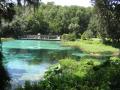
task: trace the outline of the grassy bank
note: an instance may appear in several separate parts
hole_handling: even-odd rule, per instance
[[[100,55],[100,54],[104,55],[108,54],[106,55],[118,55],[119,53],[119,49],[117,48],[115,48],[111,46],[103,44],[100,40],[80,40],[78,41],[68,41],[64,42],[63,40],[62,44],[65,46],[69,46],[78,48],[85,52],[95,55]]]
[[[14,40],[16,39],[10,38],[1,38],[2,42]]]
[[[120,59],[115,57],[113,57],[103,62],[99,62],[99,60],[90,60],[82,59],[79,61],[74,60],[69,58],[64,59],[59,61],[59,63],[51,67],[45,74],[44,80],[32,85],[28,82],[25,83],[25,87],[17,87],[19,88],[15,90],[119,90],[120,86]]]

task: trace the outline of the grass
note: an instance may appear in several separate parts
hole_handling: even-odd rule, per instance
[[[69,46],[78,48],[85,52],[90,53],[92,56],[92,54],[95,55],[101,55],[99,54],[106,55],[118,55],[119,53],[119,49],[117,48],[115,48],[111,46],[103,44],[100,40],[81,40],[77,41],[70,41],[62,42],[64,46]]]
[[[4,42],[14,40],[13,38],[1,38],[2,42]]]
[[[100,61],[96,59],[97,60],[88,59],[90,60],[85,59],[81,59],[80,61],[73,60],[69,58],[65,58],[67,59],[60,60],[59,62],[62,67],[60,67],[67,70],[65,71],[69,71],[70,68],[70,73],[72,70],[72,73],[80,77],[82,77],[86,76],[87,72],[91,69],[92,69],[93,66],[97,66],[101,64],[101,62]]]
[[[88,59],[86,58],[78,60],[80,61],[73,60],[75,59],[68,58],[60,60],[58,64],[53,65],[45,74],[44,80],[37,83],[30,84],[30,82],[26,82],[24,87],[19,87],[15,90],[118,90],[120,87],[120,59],[116,57],[112,57],[104,62],[99,61],[99,59]]]

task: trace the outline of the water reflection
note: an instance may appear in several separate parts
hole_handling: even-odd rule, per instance
[[[77,53],[81,53],[82,52],[77,49],[75,49],[68,47],[62,47],[60,43],[61,42],[51,41],[39,41],[27,40],[29,41],[21,40],[17,40],[13,41],[5,42],[3,44],[3,51],[4,57],[5,57],[3,61],[4,65],[7,70],[9,74],[10,79],[11,77],[11,82],[12,86],[22,85],[26,80],[30,80],[32,82],[43,79],[44,74],[52,64],[54,64],[58,62],[58,60],[70,57],[75,58],[79,60],[80,56],[76,56],[75,54]]]
[[[7,72],[4,67],[2,61],[2,53],[0,51],[0,90],[5,90],[6,89],[7,90],[7,88],[9,84],[10,79]]]

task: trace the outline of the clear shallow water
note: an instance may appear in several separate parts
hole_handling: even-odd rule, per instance
[[[62,47],[59,41],[44,41],[26,40],[17,40],[13,41],[5,42],[3,44],[3,52],[4,58],[3,62],[5,67],[8,72],[10,77],[13,84],[20,84],[24,83],[25,80],[36,81],[42,79],[44,79],[43,78],[45,71],[47,71],[50,66],[58,62],[58,60],[62,59],[66,57],[72,57],[70,56],[77,58],[75,57],[79,56],[83,54],[78,50],[68,47]]]
[[[3,48],[8,48],[19,49],[17,48],[24,49],[60,49],[58,50],[70,49],[70,47],[61,47],[61,45],[59,41],[44,41],[30,40],[16,40],[14,41],[4,42],[3,44]]]

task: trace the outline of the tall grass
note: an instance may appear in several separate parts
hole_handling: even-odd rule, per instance
[[[69,46],[78,48],[85,52],[89,53],[93,54],[91,53],[96,54],[105,54],[103,55],[108,54],[114,54],[112,55],[117,54],[119,53],[119,49],[117,48],[115,48],[111,46],[103,44],[100,40],[80,40],[78,41],[74,41],[62,42],[64,46]]]

